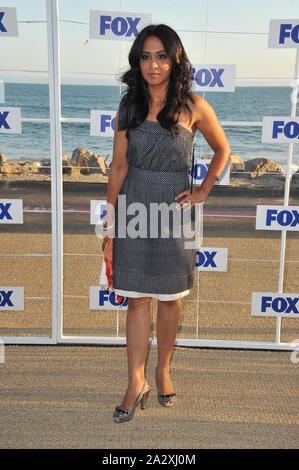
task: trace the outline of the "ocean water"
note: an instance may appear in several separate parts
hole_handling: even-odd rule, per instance
[[[291,112],[291,87],[237,87],[233,93],[220,93],[214,92],[198,93],[206,99],[213,107],[220,122],[225,121],[262,121],[263,116],[289,116]],[[120,97],[120,87],[114,86],[61,85],[62,117],[89,118],[91,109],[117,110]],[[7,160],[27,160],[36,161],[42,158],[50,158],[50,127],[48,123],[22,123],[22,134],[0,134],[0,152],[4,154]],[[261,139],[261,126],[248,127],[226,126],[222,125],[231,147],[231,152],[239,155],[244,161],[258,157],[265,157],[273,159],[285,170],[288,154],[288,144],[262,144]],[[44,84],[5,83],[5,105],[21,107],[22,118],[49,118],[49,93],[48,86]],[[70,157],[75,148],[81,147],[111,160],[113,147],[113,137],[90,137],[89,123],[62,123],[62,143],[63,153]],[[208,155],[213,155],[213,151],[199,132],[197,132],[195,152],[196,157]],[[299,145],[295,143],[293,153],[293,170],[299,168]],[[299,106],[297,102],[297,117],[299,114]]]

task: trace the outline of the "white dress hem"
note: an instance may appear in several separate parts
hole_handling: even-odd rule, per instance
[[[139,292],[122,290],[118,289],[114,289],[115,294],[120,296],[136,298],[143,297],[152,297],[158,299],[156,300],[164,301],[175,300],[179,298],[181,298],[189,294],[190,293],[190,289],[178,293],[172,294],[163,294],[147,293],[143,293]]]

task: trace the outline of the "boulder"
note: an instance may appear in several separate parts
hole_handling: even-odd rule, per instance
[[[40,169],[40,162],[32,161],[34,162],[26,161],[4,161],[0,166],[0,172],[4,174],[9,174],[30,173],[39,173]]]
[[[21,170],[21,172],[27,172],[38,173],[40,168],[40,163],[38,162],[20,162]]]
[[[5,174],[18,174],[22,172],[22,167],[18,162],[10,161],[5,161],[0,167],[0,173]]]
[[[263,176],[266,173],[280,173],[282,177],[285,174],[276,162],[268,158],[256,158],[244,162],[244,171],[249,172],[249,179],[253,179],[259,176]]]
[[[6,157],[0,152],[0,165],[4,165],[2,164],[6,162]]]
[[[231,172],[235,172],[244,171],[244,163],[242,159],[237,154],[231,153],[229,157],[230,162],[230,170]]]
[[[230,171],[244,171],[244,163],[242,159],[237,154],[231,153],[229,157],[230,163]],[[213,155],[208,155],[210,156],[202,156],[201,159],[212,159],[213,157]]]
[[[40,173],[47,174],[51,174],[51,159],[41,159],[39,163],[42,168],[39,169]],[[63,154],[62,157],[62,170],[63,174],[71,174],[70,162],[66,154]]]
[[[81,169],[81,174],[97,173],[99,172],[106,176],[106,167],[105,163],[104,158],[86,150],[82,148],[76,148],[73,152],[69,162],[71,166],[85,167]]]
[[[40,164],[41,168],[39,170],[40,173],[45,174],[51,174],[51,160],[45,158],[40,160]]]
[[[62,167],[63,174],[67,174],[70,175],[72,171],[72,169],[70,167],[70,163],[68,158],[66,154],[63,154],[62,157]]]

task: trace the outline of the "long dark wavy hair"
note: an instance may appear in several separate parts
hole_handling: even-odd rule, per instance
[[[138,126],[146,119],[149,111],[149,97],[148,86],[142,75],[139,64],[144,42],[148,37],[153,36],[157,37],[162,43],[168,56],[172,62],[172,67],[165,105],[163,109],[158,113],[157,118],[162,127],[171,131],[173,136],[178,134],[179,130],[176,124],[178,120],[173,117],[185,107],[188,111],[190,118],[192,117],[192,113],[187,101],[189,99],[194,102],[190,90],[192,81],[191,74],[191,65],[189,61],[180,38],[174,30],[165,24],[160,24],[156,25],[150,25],[141,30],[134,42],[128,55],[130,69],[120,76],[120,81],[128,86],[121,100],[119,118],[119,129],[127,129],[127,137],[129,130]]]

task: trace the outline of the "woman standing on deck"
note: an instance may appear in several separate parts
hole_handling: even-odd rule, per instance
[[[203,98],[190,92],[191,82],[191,66],[179,37],[173,29],[163,24],[146,26],[138,35],[129,53],[130,68],[121,79],[128,87],[122,99],[116,116],[113,155],[108,184],[107,209],[104,226],[106,230],[102,247],[103,251],[109,238],[113,237],[113,283],[116,294],[128,297],[128,304],[126,324],[126,335],[128,362],[128,386],[120,406],[116,406],[113,417],[114,422],[124,422],[132,419],[136,407],[140,402],[143,410],[151,388],[145,378],[145,364],[150,334],[150,303],[152,298],[157,298],[157,331],[158,361],[155,374],[160,405],[171,407],[175,397],[170,374],[170,361],[178,328],[182,297],[186,296],[192,288],[196,249],[185,248],[186,237],[174,238],[151,237],[149,227],[145,228],[147,237],[118,237],[119,222],[117,211],[121,195],[126,197],[126,208],[133,203],[142,203],[147,210],[151,203],[178,203],[180,214],[187,206],[194,220],[195,204],[202,203],[208,195],[214,183],[223,170],[230,154],[230,148],[226,137],[213,109]],[[190,169],[191,151],[194,134],[198,128],[214,152],[207,174],[200,187],[191,193],[188,173]],[[126,227],[132,217],[126,215]]]

